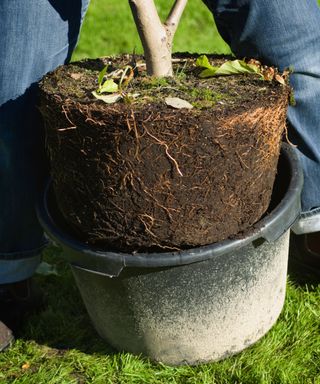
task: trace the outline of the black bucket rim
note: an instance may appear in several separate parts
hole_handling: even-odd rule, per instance
[[[48,206],[48,193],[51,183],[47,184],[41,199],[37,205],[37,212],[38,220],[49,237],[64,248],[65,252],[63,256],[67,261],[76,266],[98,273],[106,274],[110,276],[118,276],[124,267],[140,267],[150,268],[175,266],[189,264],[201,261],[237,250],[260,238],[270,242],[275,241],[293,225],[300,213],[300,195],[303,183],[302,169],[295,149],[283,142],[281,150],[281,154],[289,165],[290,180],[288,188],[284,196],[276,207],[267,215],[255,224],[252,231],[243,237],[236,239],[228,239],[216,243],[180,251],[152,253],[124,253],[112,251],[103,251],[73,238],[70,234],[64,233],[55,222]]]

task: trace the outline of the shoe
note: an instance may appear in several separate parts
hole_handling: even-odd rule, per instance
[[[14,340],[14,338],[12,332],[5,324],[0,321],[0,352],[4,351],[6,349],[11,345]]]
[[[317,254],[320,259],[320,232],[313,232],[315,233],[310,233],[306,235],[305,234],[305,239],[306,245],[309,250],[310,251]]]
[[[44,305],[45,301],[42,293],[35,285],[31,278],[23,281],[13,283],[0,285],[0,321],[2,322],[14,332],[18,329],[20,325],[27,315],[40,310]]]
[[[289,257],[289,273],[291,272],[295,275],[309,275],[316,278],[320,283],[320,253],[314,251],[314,247],[311,250],[311,244],[314,246],[317,235],[320,242],[320,233],[315,234],[311,234],[296,235],[292,232],[290,236]],[[311,235],[312,235],[312,243],[311,243]]]

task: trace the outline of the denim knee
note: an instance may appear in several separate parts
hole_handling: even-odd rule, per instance
[[[204,0],[214,15],[218,29],[235,54],[240,57],[255,57],[262,60],[266,64],[275,65],[281,70],[292,66],[293,72],[290,79],[297,105],[289,107],[288,111],[289,133],[290,141],[296,145],[302,164],[305,182],[301,198],[303,214],[315,215],[320,205],[320,117],[318,110],[318,101],[320,97],[320,11],[316,0],[303,1],[297,0]]]
[[[36,107],[37,91],[37,83],[43,75],[69,60],[77,41],[81,23],[90,0],[72,0],[64,2],[53,0],[36,0],[29,2],[22,0],[1,0],[0,5],[1,22],[0,27],[0,182],[0,284],[4,273],[13,281],[34,271],[35,264],[39,259],[39,253],[46,243],[35,213],[35,206],[42,185],[48,173],[48,169],[44,149],[44,139],[40,116]]]

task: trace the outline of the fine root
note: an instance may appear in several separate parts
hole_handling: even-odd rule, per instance
[[[133,110],[131,110],[131,116],[133,127],[131,127],[130,121],[128,117],[127,116],[126,121],[129,134],[133,129],[135,137],[137,145],[136,144],[135,153],[135,158],[139,160],[139,152],[140,146],[139,141],[141,136],[139,135],[136,122],[135,116]]]
[[[165,152],[167,156],[173,163],[176,169],[178,174],[181,176],[183,176],[183,175],[176,160],[170,155],[169,150],[169,146],[163,141],[159,139],[153,135],[147,130],[145,126],[144,127],[145,132],[159,144],[165,147]]]
[[[238,152],[237,150],[236,153],[236,154],[240,162],[241,166],[247,169],[249,169],[249,167],[244,161]]]
[[[293,144],[290,140],[288,136],[288,129],[286,124],[284,132],[285,138],[288,144],[295,148],[297,148],[297,145]]]
[[[58,129],[58,131],[61,131],[59,132],[75,129],[77,129],[77,126],[72,122],[68,116],[67,111],[65,109],[64,105],[62,105],[62,109],[63,113],[68,121],[71,125],[70,127],[62,128]]]

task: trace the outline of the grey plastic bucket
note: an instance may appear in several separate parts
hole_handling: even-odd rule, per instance
[[[284,144],[281,153],[272,201],[274,208],[247,233],[238,238],[193,249],[170,253],[126,254],[94,249],[72,237],[60,219],[48,186],[38,209],[38,217],[48,235],[63,247],[63,254],[70,264],[78,287],[90,317],[97,331],[106,341],[119,350],[140,354],[169,365],[194,364],[218,360],[236,353],[251,345],[259,339],[272,327],[282,310],[285,295],[290,227],[300,213],[300,195],[303,183],[301,170],[295,151]]]

